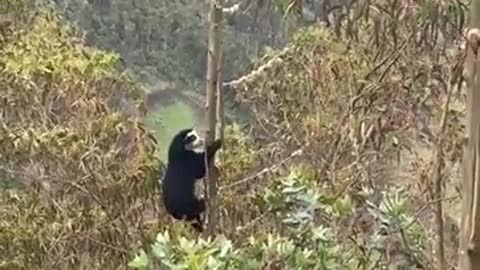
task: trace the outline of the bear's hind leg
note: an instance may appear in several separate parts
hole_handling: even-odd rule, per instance
[[[201,198],[196,200],[195,222],[193,225],[199,232],[203,231],[203,222],[201,218],[201,213],[203,213],[206,209],[205,199]]]
[[[201,232],[203,231],[203,223],[201,218],[201,214],[206,208],[205,201],[203,198],[201,199],[194,198],[190,203],[187,211],[185,208],[181,215],[175,215],[175,217],[177,217],[182,220],[183,220],[191,224],[196,231]]]
[[[191,214],[186,218],[193,223],[191,223],[193,227],[196,231],[201,232],[203,231],[203,223],[201,217],[201,213],[205,211],[206,208],[205,201],[202,197],[201,199],[195,199],[193,203],[192,210]]]

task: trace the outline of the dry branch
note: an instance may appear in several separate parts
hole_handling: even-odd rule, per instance
[[[442,170],[444,166],[443,146],[445,141],[445,131],[446,129],[451,95],[455,86],[456,80],[455,76],[456,72],[452,70],[452,76],[449,82],[446,99],[444,105],[437,142],[436,146],[433,151],[433,157],[434,163],[432,178],[435,188],[434,194],[432,194],[434,199],[437,198],[436,205],[435,219],[437,226],[437,250],[436,256],[438,269],[442,270],[445,269],[445,257],[444,234],[443,205],[441,198],[443,197],[443,192],[442,188],[443,184]]]
[[[283,63],[283,61],[281,57],[287,53],[290,49],[289,47],[286,47],[279,53],[266,63],[262,65],[248,74],[241,77],[235,80],[228,82],[223,83],[223,86],[230,87],[235,87],[242,84],[254,81],[260,76],[264,74],[268,70],[273,68]]]
[[[297,149],[297,150],[293,152],[288,156],[279,162],[267,168],[262,169],[262,170],[255,174],[251,176],[249,176],[237,181],[234,181],[233,183],[220,187],[220,190],[227,189],[246,183],[259,177],[263,175],[274,171],[278,169],[284,164],[292,159],[297,156],[299,156],[303,153],[303,149]]]
[[[224,14],[232,15],[233,14],[236,12],[240,9],[240,3],[238,3],[228,8],[223,8],[222,10]]]

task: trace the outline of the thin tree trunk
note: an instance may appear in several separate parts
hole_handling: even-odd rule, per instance
[[[480,201],[478,197],[479,192],[480,168],[480,82],[480,78],[478,72],[480,69],[480,64],[478,56],[478,47],[480,39],[480,0],[472,0],[472,17],[471,24],[472,28],[468,33],[467,38],[468,42],[467,51],[466,67],[468,87],[467,100],[467,120],[466,133],[467,143],[464,152],[464,171],[462,217],[460,239],[459,262],[459,270],[465,270],[480,269]]]
[[[219,138],[223,141],[224,141],[224,134],[225,120],[224,107],[223,80],[223,75],[222,77],[223,71],[223,54],[224,53],[220,52],[217,76],[217,115],[216,113],[217,121],[219,122],[217,126],[217,133]]]
[[[446,269],[444,239],[444,230],[443,207],[443,171],[444,165],[443,146],[445,139],[445,133],[447,122],[451,97],[456,80],[456,71],[452,70],[451,78],[448,83],[447,95],[445,101],[440,125],[440,129],[437,140],[438,140],[433,154],[434,165],[432,178],[435,188],[432,198],[436,203],[435,223],[437,224],[437,246],[436,251],[437,269],[442,270]]]
[[[208,51],[207,76],[207,82],[206,86],[207,96],[206,111],[207,125],[207,129],[205,137],[207,146],[208,145],[212,144],[215,139],[216,119],[216,109],[217,105],[216,102],[219,67],[219,61],[221,53],[222,43],[221,45],[222,40],[221,36],[223,28],[222,27],[223,13],[222,8],[223,0],[210,0],[209,19]],[[207,164],[206,176],[205,180],[207,204],[207,218],[208,224],[206,232],[208,236],[214,236],[216,231],[217,222],[216,207],[216,199],[218,175],[218,169],[216,169],[213,161],[211,164]]]

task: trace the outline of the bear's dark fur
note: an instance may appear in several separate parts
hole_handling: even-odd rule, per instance
[[[192,145],[195,141],[201,139],[196,135],[191,135],[194,129],[185,129],[178,132],[174,137],[169,147],[167,167],[162,187],[164,204],[168,213],[177,219],[192,222],[193,227],[198,231],[202,231],[203,228],[200,214],[205,210],[205,203],[204,199],[199,199],[194,195],[195,180],[203,178],[206,174],[204,157],[205,152],[199,153],[192,150]],[[221,140],[217,140],[207,148],[208,163],[210,162],[221,145]]]

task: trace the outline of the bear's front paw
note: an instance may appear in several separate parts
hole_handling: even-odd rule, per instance
[[[198,201],[198,211],[200,212],[204,212],[206,209],[206,203],[204,198],[199,198]]]
[[[213,145],[215,149],[219,149],[222,145],[222,140],[220,139],[218,139],[214,141]]]

